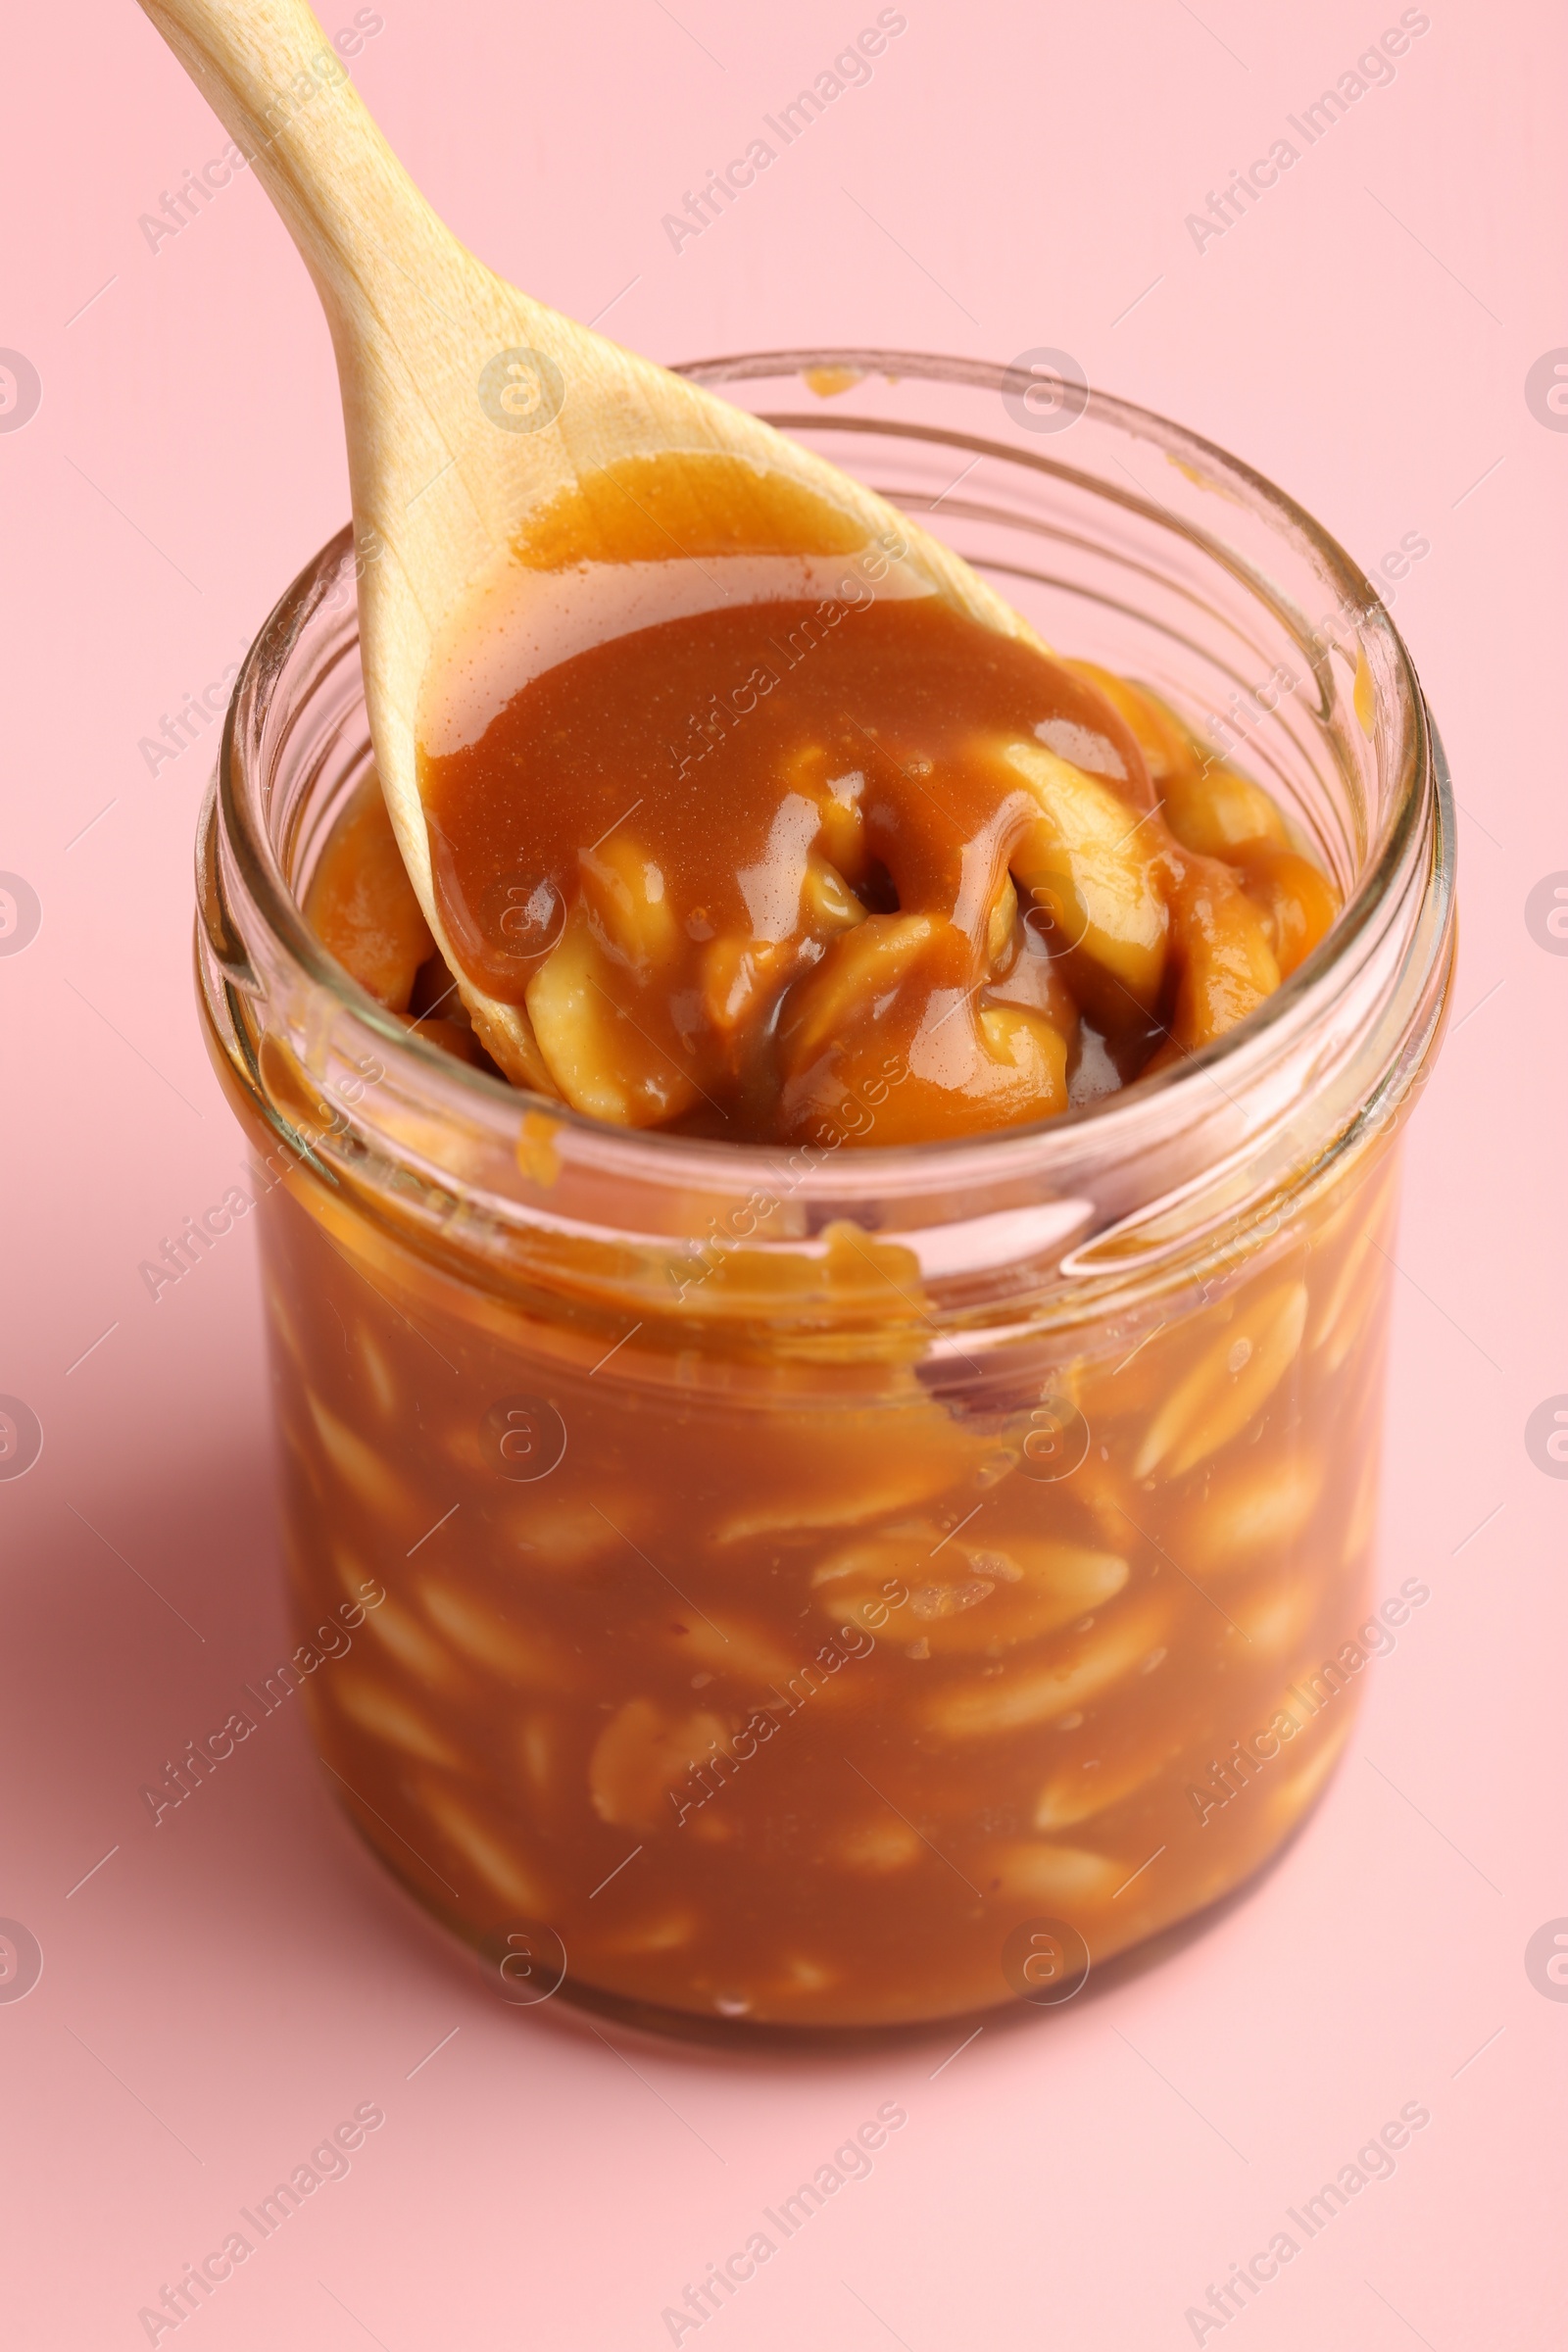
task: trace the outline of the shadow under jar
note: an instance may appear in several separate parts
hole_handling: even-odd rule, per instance
[[[799,1149],[731,1146],[603,1127],[442,1054],[367,998],[316,942],[299,911],[318,857],[368,767],[349,534],[332,542],[284,596],[244,663],[200,838],[199,979],[211,1051],[255,1151],[300,1686],[333,1787],[361,1834],[418,1901],[480,1950],[509,1997],[564,1996],[672,2030],[877,2029],[1066,1995],[1098,1964],[1208,1906],[1259,1868],[1320,1792],[1348,1733],[1365,1656],[1398,1128],[1435,1052],[1452,964],[1452,817],[1438,743],[1406,653],[1367,579],[1291,501],[1237,462],[1161,419],[1098,394],[1052,399],[1005,369],[916,355],[791,352],[692,368],[934,524],[1058,647],[1150,685],[1271,793],[1346,896],[1333,934],[1250,1020],[1182,1066],[1041,1126],[878,1151],[874,1098]]]

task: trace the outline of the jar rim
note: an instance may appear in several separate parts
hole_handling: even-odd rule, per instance
[[[1152,1126],[1196,1098],[1203,1080],[1266,1055],[1271,1041],[1332,1004],[1366,934],[1382,920],[1422,827],[1432,839],[1424,887],[1434,907],[1434,958],[1450,930],[1455,825],[1445,759],[1410,655],[1367,575],[1297,501],[1242,459],[1154,412],[1090,387],[1082,414],[1154,446],[1208,486],[1258,513],[1304,553],[1332,591],[1360,664],[1378,648],[1380,684],[1367,732],[1396,781],[1352,891],[1329,935],[1254,1012],[1226,1034],[1164,1071],[1038,1122],[964,1135],[826,1153],[799,1184],[805,1199],[819,1191],[840,1201],[960,1184],[970,1175],[1005,1180],[1025,1175],[1050,1189],[1091,1140],[1107,1153],[1138,1151]],[[618,1128],[460,1061],[412,1032],[350,978],[310,929],[264,820],[261,796],[248,791],[237,728],[282,672],[305,622],[353,550],[348,524],[304,567],[280,598],[246,654],[225,719],[214,792],[224,844],[258,916],[308,983],[341,1004],[412,1079],[434,1080],[448,1106],[468,1108],[487,1123],[541,1113],[571,1139],[572,1155],[620,1180],[744,1189],[791,1147]],[[706,385],[830,370],[950,383],[1001,394],[1027,384],[1015,366],[933,354],[839,347],[753,353],[690,362],[674,371]],[[928,427],[930,439],[995,453],[1178,528],[1268,605],[1317,665],[1330,651],[1308,618],[1245,555],[1151,500],[1041,452]]]

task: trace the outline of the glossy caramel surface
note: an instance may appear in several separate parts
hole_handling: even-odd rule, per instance
[[[907,1143],[1038,1121],[1209,1044],[1252,1011],[1325,934],[1339,900],[1265,793],[1203,747],[1148,690],[983,625],[927,589],[891,547],[767,556],[745,544],[654,562],[645,530],[625,564],[561,561],[553,571],[518,567],[433,663],[421,732],[420,786],[441,929],[469,991],[524,1012],[552,1089],[579,1111],[616,1123],[753,1143],[811,1140],[824,1125],[863,1143]],[[539,585],[532,619],[517,585]]]

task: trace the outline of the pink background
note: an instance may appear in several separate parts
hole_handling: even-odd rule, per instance
[[[6,702],[0,860],[39,894],[42,930],[0,967],[0,1091],[9,1132],[0,1385],[41,1417],[43,1457],[0,1494],[5,1612],[0,1907],[41,1941],[42,1981],[0,2014],[5,2342],[22,2348],[143,2343],[136,2314],[364,2100],[386,2125],[188,2324],[212,2352],[554,2345],[631,2352],[669,2340],[659,2314],[888,2098],[910,2119],[876,2161],[709,2325],[731,2347],[1182,2346],[1186,2312],[1410,2100],[1431,2125],[1231,2326],[1258,2352],[1563,2343],[1567,2011],[1526,1977],[1527,1939],[1567,1909],[1563,1534],[1568,1493],[1526,1453],[1526,1417],[1567,1385],[1561,1021],[1568,964],[1526,928],[1526,895],[1568,861],[1561,753],[1562,486],[1568,444],[1526,406],[1526,370],[1568,337],[1561,175],[1562,12],[1432,0],[1430,30],[1237,228],[1198,253],[1183,220],[1397,18],[1382,0],[1201,0],[1040,8],[907,0],[908,30],[716,226],[674,254],[660,220],[874,17],[860,0],[546,6],[394,0],[350,69],[417,180],[486,261],[557,306],[666,360],[812,340],[1012,355],[1064,346],[1096,381],[1192,423],[1292,489],[1370,567],[1411,531],[1432,542],[1396,600],[1451,753],[1460,801],[1464,940],[1454,1026],[1413,1131],[1401,1239],[1380,1592],[1419,1574],[1433,1594],[1378,1664],[1346,1767],[1285,1867],[1174,1962],[1035,2025],[846,2061],[703,2056],[496,2005],[362,1854],[331,1810],[296,1717],[279,1719],[156,1832],[137,1794],[281,1646],[257,1274],[243,1228],[155,1306],[136,1263],[234,1181],[241,1148],[198,1043],[189,967],[191,836],[217,732],[150,776],[137,742],[236,659],[285,582],[348,513],[332,363],[307,277],[248,174],[154,255],[137,221],[225,139],[130,0],[14,17],[0,162],[10,238],[0,335],[39,370],[42,408],[0,445]]]

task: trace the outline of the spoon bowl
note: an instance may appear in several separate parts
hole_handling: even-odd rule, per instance
[[[382,138],[316,17],[302,0],[140,0],[144,9],[252,164],[310,269],[330,325],[342,395],[355,529],[362,560],[359,600],[367,703],[376,765],[403,859],[423,912],[484,1044],[514,1083],[556,1096],[523,1007],[493,999],[465,974],[442,918],[416,764],[419,701],[435,648],[476,582],[511,561],[537,572],[596,563],[777,553],[842,556],[875,549],[929,591],[1005,635],[1031,637],[1027,624],[952,552],[860,484],[753,416],[528,297],[479,263],[439,220]]]

